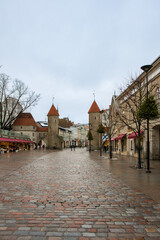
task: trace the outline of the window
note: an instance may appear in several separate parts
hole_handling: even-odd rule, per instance
[[[134,141],[135,151],[135,153],[138,153],[138,143],[136,138]]]
[[[22,130],[22,125],[21,128]]]
[[[157,99],[160,99],[160,88],[158,87],[156,91]]]
[[[34,133],[31,134],[34,136]]]
[[[126,136],[122,138],[121,142],[121,146],[122,152],[125,152],[127,149],[127,141]]]

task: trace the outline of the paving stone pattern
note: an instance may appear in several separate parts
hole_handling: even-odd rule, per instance
[[[137,240],[148,239],[160,239],[160,205],[155,202],[150,198],[140,192],[136,192],[117,177],[107,170],[104,163],[106,159],[94,158],[90,157],[89,153],[82,149],[76,149],[76,151],[64,150],[61,152],[54,152],[43,156],[18,169],[11,174],[0,179],[0,240],[90,240],[102,240],[107,239],[114,240],[133,239]]]

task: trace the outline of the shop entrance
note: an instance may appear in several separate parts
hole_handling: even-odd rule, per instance
[[[151,142],[152,150],[152,159],[157,159],[157,160],[159,159],[160,161],[160,125],[153,127],[152,132],[152,144]]]

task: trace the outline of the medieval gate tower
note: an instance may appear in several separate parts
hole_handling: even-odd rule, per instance
[[[48,115],[48,148],[52,149],[55,148],[60,148],[61,146],[60,141],[58,137],[59,131],[59,114],[54,105],[52,105],[49,111],[47,117]]]
[[[91,106],[88,112],[89,116],[89,128],[92,134],[93,138],[93,140],[91,142],[91,147],[92,145],[91,149],[94,150],[98,150],[100,148],[99,133],[97,132],[101,119],[101,115],[100,110],[95,100],[94,101]]]

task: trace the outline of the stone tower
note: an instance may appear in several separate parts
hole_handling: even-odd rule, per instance
[[[98,150],[100,146],[99,135],[99,133],[97,131],[98,128],[101,120],[100,116],[101,114],[100,115],[100,110],[95,100],[94,100],[88,112],[89,116],[89,128],[92,134],[93,138],[93,140],[91,142],[91,147],[92,145],[91,149],[94,150]]]
[[[58,137],[59,131],[59,114],[54,105],[52,105],[49,111],[47,117],[48,115],[48,147],[49,149],[53,149],[56,148],[54,149],[60,148],[60,141]]]

